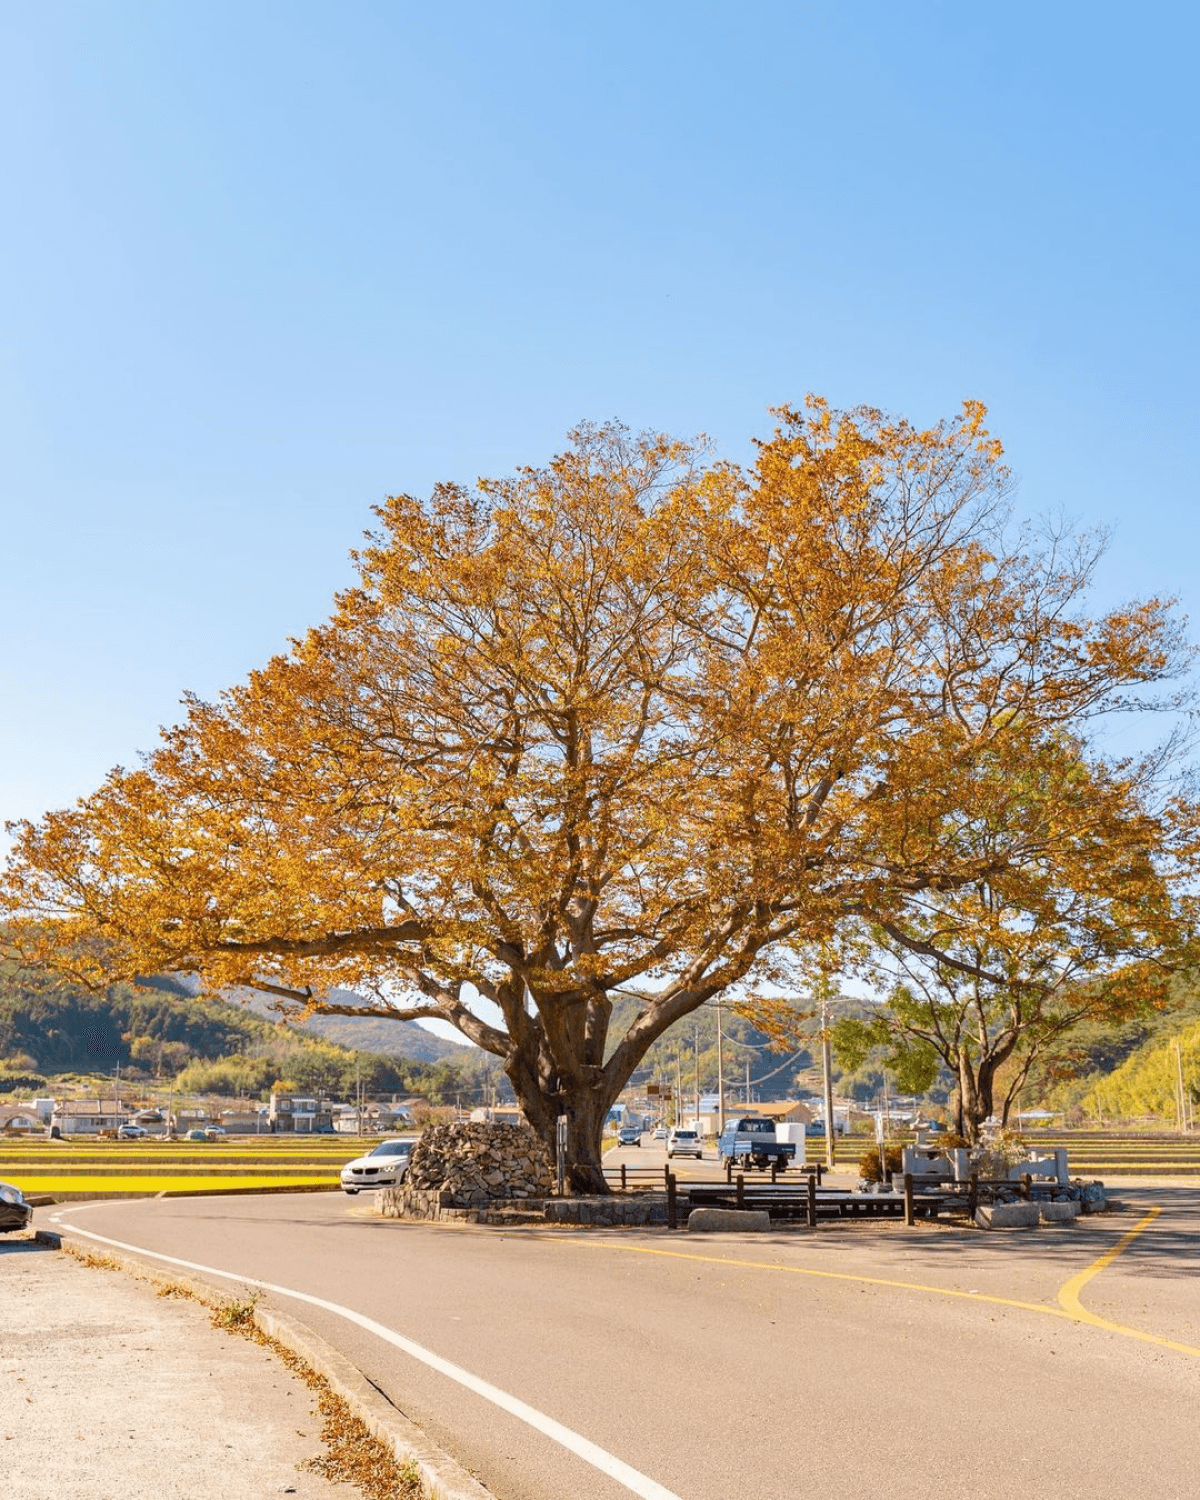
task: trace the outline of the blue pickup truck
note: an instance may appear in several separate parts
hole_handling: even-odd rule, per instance
[[[768,1117],[744,1116],[729,1120],[719,1139],[719,1154],[722,1164],[743,1170],[755,1167],[765,1171],[774,1166],[781,1170],[785,1169],[795,1156],[796,1148],[794,1143],[777,1141],[774,1122]]]

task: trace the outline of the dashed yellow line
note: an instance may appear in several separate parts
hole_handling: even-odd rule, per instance
[[[1058,1306],[923,1283],[837,1272],[686,1251],[622,1244],[616,1241],[555,1237],[554,1243],[579,1248],[602,1249],[661,1258],[773,1272],[809,1278],[881,1287],[1016,1309],[1086,1324],[1200,1359],[1199,1348],[1105,1319],[1087,1310],[1078,1299],[1082,1288],[1111,1264],[1155,1221],[1162,1209],[1156,1206],[1102,1255],[1063,1285],[1058,1294]]]

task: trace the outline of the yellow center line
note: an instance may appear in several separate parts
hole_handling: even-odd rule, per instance
[[[1133,1241],[1151,1225],[1161,1212],[1160,1206],[1152,1206],[1140,1221],[1106,1252],[1063,1285],[1058,1294],[1059,1304],[1067,1313],[1078,1321],[1199,1358],[1200,1349],[1103,1318],[1084,1307],[1078,1297],[1086,1284],[1115,1261]]]
[[[909,1281],[781,1265],[777,1263],[601,1241],[552,1237],[552,1243],[578,1248],[599,1249],[746,1269],[763,1270],[803,1277],[887,1288],[1018,1309],[1056,1318],[1064,1318],[1200,1358],[1200,1349],[1100,1317],[1088,1311],[1078,1299],[1083,1287],[1116,1260],[1132,1242],[1150,1226],[1162,1211],[1156,1205],[1112,1247],[1061,1287],[1057,1306]]]
[[[623,1245],[609,1241],[591,1241],[565,1239],[555,1242],[580,1248],[606,1249],[628,1253],[748,1269],[764,1270],[803,1277],[927,1293],[945,1297],[1022,1309],[1058,1318],[1073,1316],[1060,1308],[1047,1304],[999,1297],[988,1294],[908,1281],[782,1265],[777,1263],[680,1251],[663,1250],[642,1246]]]

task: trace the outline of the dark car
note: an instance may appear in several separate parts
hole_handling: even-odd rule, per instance
[[[623,1145],[632,1145],[640,1147],[642,1131],[638,1126],[621,1126],[618,1132],[618,1144]]]
[[[0,1182],[0,1231],[4,1232],[25,1229],[32,1218],[32,1207],[26,1200],[20,1189],[13,1185]]]

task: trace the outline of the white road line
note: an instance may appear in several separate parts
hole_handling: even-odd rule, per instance
[[[563,1424],[402,1335],[349,1308],[303,1292],[235,1272],[231,1272],[155,1252],[88,1231],[70,1223],[72,1233],[109,1246],[184,1269],[231,1280],[309,1304],[350,1321],[519,1419],[645,1500],[680,1500],[679,1496]],[[63,1223],[63,1216],[57,1213],[50,1222]]]

